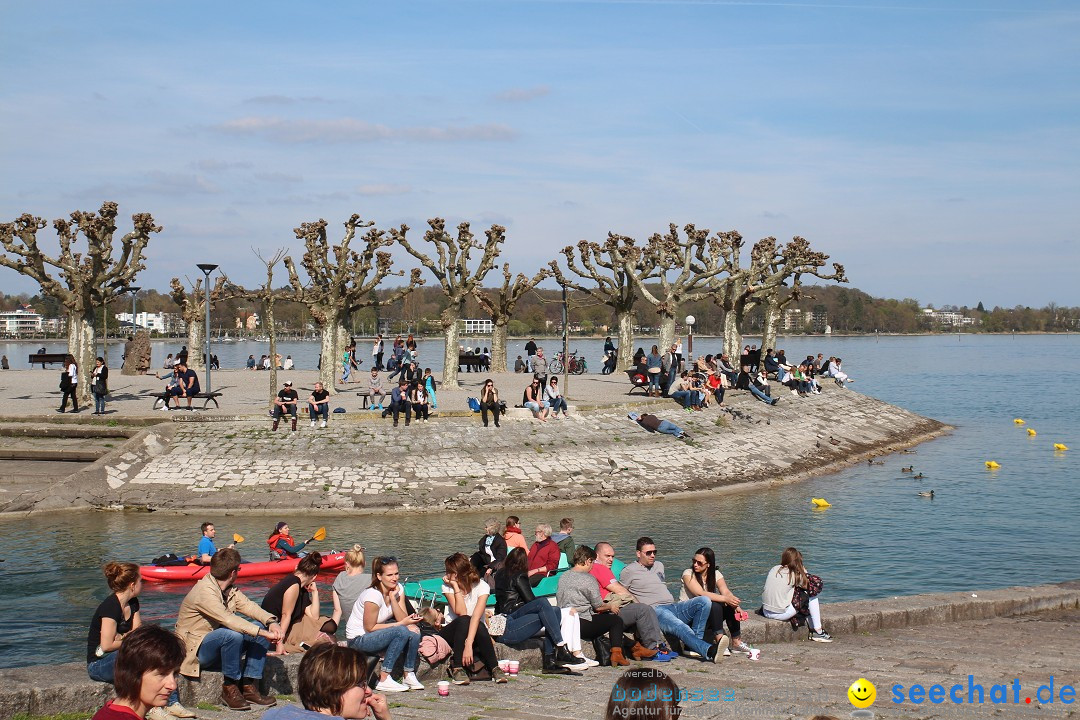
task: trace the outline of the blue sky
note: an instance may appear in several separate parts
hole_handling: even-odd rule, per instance
[[[28,211],[52,219],[115,199],[124,215],[149,210],[166,230],[151,241],[142,286],[164,289],[170,276],[194,275],[197,262],[218,262],[238,283],[259,283],[262,275],[250,248],[299,247],[291,228],[322,216],[334,230],[354,211],[386,228],[405,222],[419,240],[430,216],[472,221],[476,234],[495,221],[509,228],[504,260],[529,275],[566,245],[615,231],[642,239],[673,222],[741,232],[746,238],[803,236],[846,266],[853,285],[875,294],[940,304],[1080,304],[1076,270],[1080,265],[1080,8],[1065,1],[629,2],[522,1],[294,3],[2,2],[0,6],[0,220]],[[32,282],[0,269],[0,288],[7,292],[37,290]]]

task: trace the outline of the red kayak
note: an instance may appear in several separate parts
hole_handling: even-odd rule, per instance
[[[209,566],[190,564],[178,566],[140,566],[140,575],[146,581],[169,582],[194,582],[209,573]],[[239,566],[238,577],[243,578],[263,577],[288,574],[295,570],[299,562],[299,558],[249,563],[243,563]],[[345,553],[335,553],[322,556],[320,571],[329,571],[341,569],[345,563]]]

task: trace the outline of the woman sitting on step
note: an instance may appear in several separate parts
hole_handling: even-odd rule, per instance
[[[447,624],[438,632],[452,647],[451,661],[447,669],[450,681],[459,685],[470,684],[469,672],[478,673],[483,666],[497,683],[507,683],[507,678],[499,667],[493,643],[487,629],[484,616],[488,597],[491,592],[490,586],[481,579],[469,559],[461,552],[447,557],[444,563],[445,571],[441,591],[448,601],[445,616]]]
[[[762,595],[762,613],[766,618],[789,621],[794,629],[809,622],[810,639],[819,642],[832,642],[831,636],[824,630],[821,619],[818,596],[823,586],[821,578],[806,571],[801,554],[795,547],[784,549],[780,563],[769,570]]]
[[[145,625],[133,630],[124,640],[115,656],[111,678],[116,696],[95,713],[92,720],[132,720],[138,718],[162,719],[172,717],[165,709],[166,704],[172,711],[177,704],[174,699],[177,695],[177,675],[185,655],[184,645],[177,635],[156,625]],[[194,713],[185,710],[185,717],[194,717]]]

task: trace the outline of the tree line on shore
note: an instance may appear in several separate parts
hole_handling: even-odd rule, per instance
[[[636,327],[656,327],[661,348],[675,339],[677,318],[690,312],[713,326],[699,325],[698,330],[723,334],[725,352],[737,357],[744,330],[760,331],[763,346],[774,347],[784,309],[809,302],[825,308],[836,331],[889,330],[888,324],[906,324],[918,307],[915,301],[878,301],[858,291],[806,284],[804,280],[846,283],[845,269],[799,236],[784,244],[769,236],[748,247],[738,231],[713,232],[689,224],[652,235],[643,242],[611,232],[603,242],[580,241],[561,250],[562,260],[553,260],[530,275],[512,273],[508,263],[498,264],[507,230],[496,223],[477,237],[465,221],[452,232],[441,218],[432,218],[421,238],[414,240],[407,225],[383,229],[355,214],[344,222],[344,231],[332,240],[326,219],[303,223],[293,231],[305,250],[297,263],[283,248],[268,256],[255,252],[266,271],[266,283],[251,289],[232,282],[223,268],[208,290],[213,313],[233,312],[237,303],[256,303],[263,311],[263,331],[269,335],[273,355],[277,317],[300,309],[320,331],[323,358],[339,358],[357,320],[368,317],[437,317],[437,328],[446,338],[443,385],[456,388],[459,319],[485,315],[493,320],[491,347],[494,371],[505,371],[507,335],[548,328],[557,292],[537,287],[550,279],[575,296],[577,314],[595,326],[612,325],[618,338],[619,367],[630,366]],[[98,212],[74,212],[51,223],[59,241],[59,253],[51,257],[39,247],[37,235],[49,223],[28,213],[0,226],[0,264],[34,279],[58,314],[67,314],[69,350],[86,373],[93,366],[96,312],[122,302],[145,266],[143,254],[151,236],[163,230],[147,212],[132,215],[132,227],[114,247],[118,206],[106,201]],[[202,280],[172,279],[168,296],[186,322],[189,357],[199,367],[202,362],[207,291]],[[395,268],[389,249],[398,246],[420,266],[407,270]],[[335,362],[323,362],[321,374],[326,387],[334,387]],[[493,274],[498,284],[484,283]]]

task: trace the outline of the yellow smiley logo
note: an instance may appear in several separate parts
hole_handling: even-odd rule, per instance
[[[863,677],[851,684],[848,690],[848,696],[849,700],[853,706],[860,709],[864,709],[869,707],[876,701],[876,689],[874,685]]]

